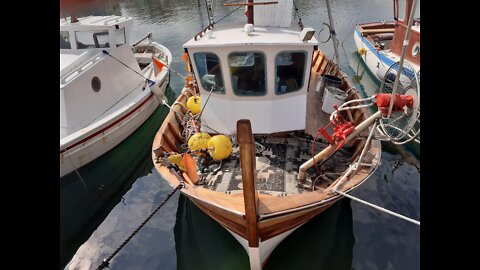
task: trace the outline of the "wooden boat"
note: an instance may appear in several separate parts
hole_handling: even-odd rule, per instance
[[[147,35],[132,45],[128,44],[130,27],[134,24],[131,17],[113,16],[92,16],[77,18],[60,18],[60,178],[94,160],[120,143],[142,125],[155,110],[164,98],[164,92],[169,83],[169,72],[167,68],[159,69],[153,62],[152,58],[159,59],[170,65],[172,59],[171,53],[166,47],[150,40],[151,34]]]
[[[357,24],[354,33],[354,38],[356,46],[361,57],[370,71],[377,79],[381,81],[390,66],[399,61],[408,26],[408,19],[412,10],[412,6],[413,0],[401,0],[405,9],[405,13],[403,18],[399,17],[398,0],[394,0],[394,21],[388,21],[364,23]],[[404,67],[404,71],[408,77],[413,78],[412,72],[420,72],[420,18],[415,18],[414,23],[411,29],[411,34],[405,57],[405,61],[409,67]]]
[[[339,87],[349,102],[362,97],[339,67],[321,51],[311,29],[295,24],[287,14],[292,14],[292,1],[279,1],[271,6],[248,2],[248,24],[234,23],[222,25],[210,25],[184,44],[188,76],[184,87],[156,135],[152,147],[152,157],[156,170],[173,187],[185,185],[180,191],[204,212],[219,223],[243,245],[249,256],[251,269],[260,269],[276,246],[288,235],[342,198],[335,190],[348,193],[357,188],[372,175],[379,164],[381,153],[380,141],[372,137],[368,127],[378,118],[378,113],[373,114],[365,107],[340,112],[330,121],[331,115],[323,110],[322,96],[315,91],[324,74],[340,79]],[[209,133],[208,148],[193,149],[193,135]],[[231,148],[232,152],[225,158],[213,158],[222,147]],[[211,147],[212,138],[227,137],[219,134],[227,134],[229,139]],[[332,140],[329,136],[335,126],[336,135],[344,134],[346,139]],[[202,110],[199,114],[197,100],[200,100]]]

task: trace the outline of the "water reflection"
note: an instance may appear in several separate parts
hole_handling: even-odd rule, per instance
[[[271,269],[333,269],[344,270],[351,269],[352,263],[352,250],[355,242],[353,233],[352,212],[349,199],[343,199],[321,214],[299,228],[288,237],[274,250],[265,267],[266,270]],[[189,200],[185,196],[181,196],[178,203],[177,218],[174,230],[177,258],[177,269],[249,269],[249,262],[247,254],[242,246],[220,225],[201,211]]]
[[[159,107],[145,123],[122,143],[101,157],[79,169],[80,177],[75,171],[60,179],[60,268],[64,267],[81,244],[86,241],[91,234],[105,218],[113,207],[121,201],[123,195],[137,178],[148,173],[153,167],[150,150],[154,135],[168,112],[164,107]],[[173,102],[173,92],[169,87],[166,91],[166,97]]]

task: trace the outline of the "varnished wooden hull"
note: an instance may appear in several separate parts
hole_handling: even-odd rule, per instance
[[[193,184],[186,173],[176,174],[169,168],[159,161],[164,153],[173,152],[180,153],[181,146],[184,142],[182,138],[182,128],[179,118],[172,110],[164,121],[154,140],[152,157],[154,161],[155,167],[162,177],[173,187],[177,186],[181,180],[185,179],[185,187],[180,190],[185,195],[204,212],[234,235],[249,253],[251,237],[252,225],[247,222],[246,205],[243,193],[228,194],[207,189]],[[272,196],[268,194],[257,193],[256,213],[255,232],[258,238],[261,263],[266,261],[270,253],[281,240],[296,229],[324,211],[343,197],[337,194],[329,192],[340,179],[341,174],[330,186],[312,191],[285,196]],[[373,139],[367,149],[370,154],[372,166],[361,166],[358,171],[338,188],[344,192],[350,192],[363,183],[375,170],[379,163],[381,152],[380,141]],[[336,66],[331,64],[323,53],[316,51],[313,58],[309,88],[312,93],[316,86],[317,80],[326,70],[342,79],[342,87],[345,91],[354,89],[341,71]],[[354,110],[349,117],[356,125],[372,115],[366,108]],[[359,156],[365,143],[365,139],[351,141],[349,146],[355,149],[352,160]],[[185,104],[187,99],[193,94],[185,88],[177,99],[178,103]],[[355,91],[349,91],[349,100],[359,98],[359,94]],[[183,106],[176,104],[172,108],[182,113],[187,112]],[[319,124],[313,121],[311,125],[318,128]],[[310,128],[307,120],[306,132]],[[309,110],[307,106],[307,115]]]

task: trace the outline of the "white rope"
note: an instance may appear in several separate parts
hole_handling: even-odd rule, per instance
[[[362,200],[352,196],[348,194],[343,192],[336,189],[333,190],[333,191],[341,195],[361,203],[376,209],[380,211],[397,217],[415,224],[420,226],[420,222],[415,220],[399,214],[384,208],[378,206],[368,202]]]
[[[71,160],[71,156],[68,153],[68,151],[66,147],[65,149],[64,156],[67,156],[72,166],[79,177],[82,183],[85,187],[86,189],[87,187],[87,186],[84,180],[77,169],[72,159]],[[62,146],[61,144],[60,149]]]
[[[162,100],[162,104],[166,106],[172,111],[178,114],[182,117],[184,117],[184,114],[180,112],[179,112],[174,109],[169,105],[168,104],[165,100]]]

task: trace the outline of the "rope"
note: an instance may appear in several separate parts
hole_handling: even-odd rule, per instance
[[[333,190],[333,191],[339,194],[356,201],[376,209],[387,214],[389,214],[395,216],[404,220],[415,224],[420,226],[420,222],[415,220],[399,214],[384,208],[378,206],[368,202],[362,200],[352,196],[348,194],[343,192],[336,189]]]
[[[114,59],[123,65],[137,74],[148,81],[150,85],[148,86],[151,86],[155,84],[155,82],[145,77],[141,74],[131,68],[126,64],[119,60],[113,56],[107,51],[105,50],[103,50],[101,51]]]
[[[302,30],[303,30],[304,26],[303,27],[302,19],[301,19],[298,11],[298,7],[296,5],[295,1],[293,1],[295,14],[298,19],[298,21],[297,21]]]
[[[68,149],[67,151],[65,147],[65,155],[67,155],[68,154],[68,158],[77,175],[78,175],[81,181],[85,188],[87,188],[87,186],[83,178],[80,174],[72,160],[71,157],[68,153]]]
[[[176,191],[180,190],[183,186],[183,184],[179,184],[179,185],[175,187],[173,191],[168,194],[167,196],[154,210],[125,240],[122,243],[108,258],[103,260],[101,264],[95,269],[97,270],[101,270],[107,267],[108,268],[110,260],[123,248],[134,235],[138,233],[138,232],[153,216],[174,194]]]
[[[224,19],[229,16],[236,11],[242,7],[243,6],[240,6],[238,7],[234,10],[223,17],[216,22],[213,23],[213,25],[217,24],[218,23]]]
[[[210,10],[207,3],[207,0],[205,0],[205,5],[207,10],[207,14],[209,22],[209,24],[212,24],[212,19],[210,15]]]

